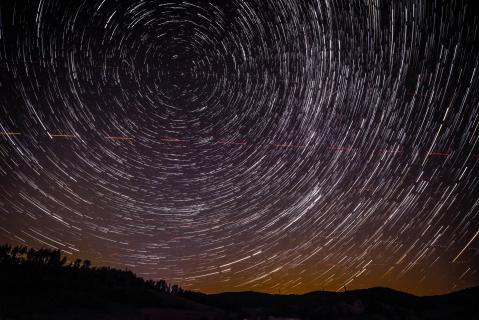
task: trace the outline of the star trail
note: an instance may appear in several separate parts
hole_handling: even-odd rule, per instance
[[[131,270],[145,279],[165,279],[186,289],[210,292],[250,290],[287,293],[385,286],[417,294],[440,294],[479,284],[479,18],[473,1],[291,0],[166,1],[148,0],[42,0],[20,1],[0,1],[0,242],[61,249],[67,256],[91,259],[96,264]]]

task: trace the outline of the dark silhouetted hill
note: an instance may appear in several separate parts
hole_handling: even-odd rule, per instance
[[[139,310],[147,308],[163,308],[175,310],[210,312],[215,311],[210,307],[205,307],[181,297],[182,289],[175,285],[171,286],[165,280],[155,281],[146,281],[136,276],[130,271],[126,271],[105,267],[98,268],[92,267],[90,261],[78,260],[68,263],[58,250],[41,249],[37,250],[31,248],[2,245],[0,249],[0,319],[75,319],[78,314],[80,319],[92,319],[111,314],[117,319],[126,314],[135,315]]]
[[[336,293],[321,291],[313,292],[301,295],[276,295],[254,292],[232,292],[208,295],[194,292],[184,292],[182,295],[189,299],[224,310],[228,310],[249,319],[267,319],[271,316],[278,318],[303,319],[435,319],[479,319],[479,308],[477,297],[479,297],[479,286],[445,295],[425,297],[420,297],[386,288],[375,288]]]
[[[215,294],[205,294],[197,292],[184,291],[178,286],[170,285],[165,281],[146,281],[130,272],[106,267],[92,267],[90,262],[78,259],[69,263],[58,250],[34,249],[4,245],[0,247],[0,320],[13,319],[74,319],[133,320],[176,319],[180,320],[263,319],[421,319],[429,320],[440,319],[479,319],[479,309],[478,305],[479,287],[472,288],[440,296],[419,297],[386,288],[375,288],[336,293],[320,291],[299,295],[276,295],[254,292],[235,292]]]

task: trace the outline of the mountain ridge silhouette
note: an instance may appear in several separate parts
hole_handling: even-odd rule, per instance
[[[0,250],[0,320],[31,319],[155,320],[156,319],[200,320],[273,319],[394,319],[434,320],[445,319],[479,319],[479,309],[477,305],[479,286],[449,293],[444,295],[418,296],[385,287],[378,287],[341,292],[315,291],[299,294],[275,294],[249,291],[208,294],[192,291],[187,291],[176,285],[170,285],[164,280],[153,281],[140,278],[130,271],[103,267],[93,267],[90,261],[78,259],[69,263],[59,250],[35,249],[19,246],[1,245]]]

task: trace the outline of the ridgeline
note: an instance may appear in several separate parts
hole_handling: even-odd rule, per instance
[[[107,267],[95,267],[87,260],[76,260],[69,263],[59,250],[41,249],[37,250],[21,246],[1,245],[0,250],[0,320],[33,319],[83,319],[128,320],[181,319],[185,320],[258,319],[412,319],[479,319],[479,310],[476,299],[479,294],[479,287],[471,288],[441,296],[419,297],[385,288],[375,288],[337,293],[320,291],[299,295],[276,295],[254,292],[242,292],[211,294],[187,291],[176,285],[170,285],[165,280],[153,281],[140,278],[130,271],[125,271]]]

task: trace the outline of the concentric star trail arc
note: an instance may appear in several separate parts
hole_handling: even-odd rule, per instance
[[[479,284],[479,73],[479,21],[472,1],[211,0],[207,1],[107,0],[96,1],[27,0],[0,2],[0,241],[39,247],[59,248],[69,256],[90,259],[95,264],[129,269],[146,278],[164,279],[188,289],[209,292],[248,290],[285,293],[385,286],[419,294],[438,294]]]

